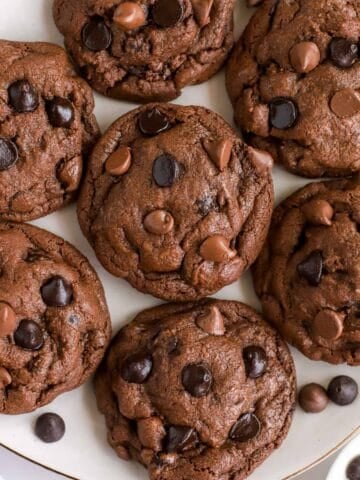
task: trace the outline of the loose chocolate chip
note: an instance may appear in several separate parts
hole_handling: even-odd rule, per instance
[[[151,374],[153,363],[151,354],[144,353],[137,353],[128,357],[124,362],[121,367],[121,376],[126,382],[131,383],[141,384],[145,382]]]
[[[330,399],[336,404],[341,406],[345,406],[353,403],[356,398],[358,394],[358,386],[356,382],[351,378],[347,376],[337,376],[329,384],[327,392]]]
[[[182,451],[187,450],[195,446],[198,440],[198,436],[196,431],[192,428],[183,426],[169,426],[168,433],[165,441],[166,447],[166,451],[169,453],[181,452]]]
[[[182,383],[185,389],[194,397],[199,398],[207,395],[211,389],[212,383],[212,374],[208,366],[198,363],[190,364],[183,368],[182,373]]]
[[[170,123],[168,117],[160,111],[155,108],[146,110],[140,114],[138,122],[139,127],[141,131],[144,135],[154,136],[166,130],[170,127]]]
[[[105,23],[104,19],[99,16],[93,16],[88,23],[86,23],[82,31],[82,40],[85,47],[92,51],[96,52],[101,51],[106,49],[110,46],[112,39],[112,35],[110,30]]]
[[[16,345],[25,349],[30,350],[36,350],[40,349],[43,345],[44,339],[43,334],[41,329],[37,323],[31,320],[22,320],[14,334],[14,340]]]
[[[244,442],[249,440],[255,437],[259,433],[260,429],[260,423],[258,419],[255,414],[249,413],[244,413],[239,419],[233,426],[230,431],[229,438],[232,440],[239,442]]]
[[[66,306],[70,304],[73,298],[73,291],[72,287],[65,279],[60,276],[55,276],[46,281],[41,288],[41,293],[44,303],[49,306],[54,307],[62,307]]]
[[[50,124],[56,128],[70,128],[74,120],[74,109],[72,103],[68,100],[64,98],[60,97],[55,97],[47,103],[47,112]]]
[[[298,109],[296,105],[290,98],[282,97],[278,97],[270,101],[269,106],[270,110],[270,114],[269,118],[271,126],[277,129],[287,129],[292,127],[295,123],[297,119],[298,115]]]
[[[297,267],[297,271],[299,275],[307,280],[310,285],[314,286],[318,286],[321,280],[323,268],[323,264],[322,253],[319,251],[314,251],[309,255],[300,263],[299,263]]]
[[[245,367],[246,373],[248,377],[253,379],[257,378],[261,376],[265,373],[267,366],[267,359],[266,354],[263,348],[255,346],[248,346],[243,351],[243,356]]]
[[[360,480],[360,456],[356,456],[351,462],[348,466],[346,471],[346,475],[348,480]]]
[[[170,187],[177,181],[180,176],[182,170],[180,165],[177,161],[172,155],[168,154],[163,154],[156,158],[153,164],[152,175],[154,180],[159,187]]]
[[[341,38],[334,38],[330,44],[330,56],[335,65],[341,68],[349,68],[357,61],[359,53],[359,49],[357,43],[349,39]]]
[[[63,437],[65,433],[65,424],[63,419],[58,415],[54,413],[46,413],[37,418],[35,426],[35,434],[43,441],[47,443],[51,443],[59,441]]]
[[[153,6],[152,13],[153,19],[158,26],[165,28],[172,27],[179,23],[183,17],[184,10],[182,0],[157,0]]]
[[[305,412],[310,413],[319,413],[323,411],[327,407],[328,403],[328,397],[326,391],[322,386],[315,383],[310,384],[306,385],[300,390],[299,395],[299,403],[301,407]]]
[[[39,103],[39,99],[37,93],[30,83],[26,80],[18,80],[10,85],[8,90],[10,105],[19,113],[33,112],[38,107]]]
[[[8,169],[14,164],[15,164],[18,159],[18,151],[16,145],[10,140],[5,139],[0,136],[0,172]]]

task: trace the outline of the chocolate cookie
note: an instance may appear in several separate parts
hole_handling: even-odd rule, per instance
[[[183,87],[206,81],[218,71],[224,62],[233,44],[233,12],[235,0],[138,0],[134,1],[112,0],[55,0],[53,9],[56,25],[65,37],[65,44],[84,76],[96,90],[111,97],[139,102],[168,101],[179,96]]]
[[[44,43],[23,43],[0,40],[2,66],[0,77],[0,220],[26,221],[43,216],[56,210],[73,200],[82,176],[83,158],[98,137],[98,128],[93,112],[94,105],[92,91],[83,80],[76,76],[74,70],[63,49],[55,45]]]
[[[267,153],[247,147],[222,118],[204,108],[153,104],[128,113],[113,124],[94,149],[78,203],[78,214],[81,227],[104,267],[114,275],[125,278],[137,289],[165,299],[177,301],[194,300],[211,294],[238,279],[242,272],[254,261],[260,250],[266,235],[272,211],[273,193],[271,175],[272,157]]]
[[[268,240],[255,266],[254,272],[255,288],[262,302],[265,315],[286,339],[311,359],[337,363],[346,362],[351,365],[360,365],[359,335],[360,295],[360,184],[358,179],[310,184],[292,195],[275,210]]]
[[[359,47],[360,25],[360,5],[358,0],[264,0],[252,19],[234,51],[227,70],[227,86],[235,111],[236,121],[244,131],[250,144],[271,152],[276,160],[294,173],[309,177],[332,176],[344,176],[360,171],[360,51]]]
[[[96,376],[96,391],[99,410],[105,415],[108,429],[108,440],[120,458],[127,460],[132,458],[147,466],[151,480],[195,480],[244,479],[282,443],[290,426],[295,403],[295,372],[292,359],[285,343],[252,309],[238,302],[205,300],[197,304],[166,305],[143,312],[129,325],[120,331],[113,341],[106,358]]]
[[[48,232],[25,224],[0,223],[0,413],[15,414],[29,412],[50,402],[60,394],[77,387],[91,375],[102,358],[110,336],[110,320],[101,283],[85,258],[73,247],[62,239]]]

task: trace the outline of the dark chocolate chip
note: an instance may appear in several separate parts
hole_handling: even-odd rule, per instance
[[[64,436],[65,432],[65,424],[63,419],[58,415],[54,413],[46,413],[37,418],[35,426],[35,433],[43,442],[50,443],[56,442],[60,440]]]
[[[182,452],[182,451],[190,449],[194,447],[198,441],[198,436],[196,430],[193,428],[182,426],[170,426],[165,440],[166,450],[169,453]]]
[[[41,288],[41,293],[44,303],[49,306],[54,307],[62,307],[66,306],[70,304],[73,298],[73,291],[72,287],[65,279],[60,276],[55,276],[46,281]]]
[[[26,80],[18,80],[10,85],[8,91],[9,97],[9,101],[12,107],[19,113],[33,112],[38,107],[39,103],[39,99],[37,93],[31,84]]]
[[[322,253],[319,251],[314,251],[309,255],[300,263],[298,264],[297,269],[298,274],[303,278],[307,280],[310,285],[314,286],[318,286],[321,280],[323,268],[323,262]]]
[[[261,376],[265,373],[267,366],[267,359],[266,354],[263,348],[255,346],[248,346],[243,351],[243,357],[247,376],[254,379]]]
[[[25,349],[30,350],[38,350],[43,346],[44,340],[43,334],[41,329],[39,325],[35,322],[31,320],[22,320],[14,334],[14,340],[16,345]]]
[[[360,456],[357,456],[352,460],[348,466],[346,471],[346,475],[348,480],[360,480]]]
[[[151,374],[153,363],[151,355],[146,353],[137,353],[128,357],[124,362],[121,367],[121,376],[126,382],[131,383],[141,384],[145,382]]]
[[[335,65],[341,68],[350,68],[358,60],[359,52],[359,48],[356,42],[352,40],[344,38],[334,38],[330,44],[330,55],[331,59]]]
[[[156,158],[153,164],[152,175],[154,180],[159,187],[170,187],[176,182],[180,175],[182,170],[180,165],[177,161],[172,155],[168,154],[163,154]]]
[[[219,207],[216,197],[209,196],[205,196],[205,197],[201,199],[196,201],[197,208],[200,215],[204,216],[208,215],[211,211],[218,211]]]
[[[182,20],[184,11],[183,4],[182,0],[157,0],[154,5],[152,11],[152,15],[155,23],[159,26],[164,28],[173,27]]]
[[[170,123],[168,117],[158,109],[154,108],[155,109],[148,109],[141,113],[139,117],[138,124],[141,131],[144,135],[154,136],[166,130],[170,127]]]
[[[181,343],[178,338],[174,337],[171,337],[168,342],[167,351],[169,355],[173,356],[177,356],[180,354],[181,344]]]
[[[229,438],[232,440],[239,442],[244,442],[249,440],[255,437],[259,432],[261,427],[258,419],[255,414],[249,413],[243,414],[233,426],[230,431]]]
[[[194,363],[190,364],[183,368],[182,373],[182,383],[185,389],[194,397],[199,398],[207,395],[211,388],[213,379],[212,374],[208,366],[200,363]]]
[[[358,386],[356,382],[351,378],[347,376],[337,376],[329,384],[327,392],[329,397],[332,401],[338,405],[343,406],[349,405],[354,402],[354,401],[358,395]]]
[[[112,39],[112,35],[110,30],[106,24],[103,18],[99,16],[93,16],[90,20],[83,28],[82,33],[82,40],[85,47],[92,51],[96,52],[101,51],[106,49],[110,46]]]
[[[270,101],[269,106],[270,110],[270,114],[269,118],[271,126],[277,129],[287,129],[292,127],[295,123],[297,119],[298,115],[298,109],[296,105],[290,98],[284,97],[278,97]]]
[[[14,142],[10,140],[0,137],[0,172],[8,169],[15,164],[18,159],[18,150]]]
[[[69,128],[72,124],[74,120],[74,109],[72,103],[68,100],[64,98],[60,97],[54,97],[51,101],[47,102],[47,112],[49,121],[52,126],[58,128]]]

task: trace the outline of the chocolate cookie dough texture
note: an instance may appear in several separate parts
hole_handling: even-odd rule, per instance
[[[272,159],[269,154],[246,146],[224,120],[214,113],[204,108],[153,104],[130,112],[115,122],[96,146],[91,157],[78,204],[78,214],[81,227],[104,267],[113,274],[124,278],[139,290],[168,300],[181,301],[197,299],[211,294],[238,279],[243,271],[249,267],[257,256],[265,239],[272,211],[273,191],[271,176]]]
[[[55,397],[80,385],[94,372],[102,358],[110,338],[110,320],[101,284],[87,260],[73,247],[60,238],[43,230],[24,224],[0,223],[0,413],[15,414],[30,412],[52,401]]]
[[[0,77],[0,220],[28,221],[43,216],[56,210],[73,200],[80,183],[83,167],[83,160],[98,137],[98,128],[93,112],[94,105],[92,91],[85,82],[77,76],[63,49],[54,45],[45,43],[23,43],[0,40],[2,66]]]
[[[265,0],[256,12],[234,50],[227,69],[227,87],[235,112],[235,119],[244,132],[249,144],[270,151],[278,162],[294,173],[309,177],[332,176],[347,176],[360,170],[360,63],[359,59],[360,7],[358,0]]]
[[[99,409],[105,415],[108,431],[108,440],[120,458],[126,460],[133,458],[147,467],[151,480],[216,480],[228,478],[243,480],[281,444],[289,429],[295,404],[296,383],[294,366],[287,347],[278,334],[267,325],[256,312],[241,303],[206,300],[198,304],[166,305],[143,312],[116,336],[96,377],[96,392]]]
[[[290,197],[275,210],[268,240],[254,268],[255,288],[261,300],[266,318],[279,330],[283,337],[311,359],[337,363],[346,362],[350,365],[360,365],[359,333],[360,297],[360,185],[358,179],[345,180],[310,184]]]
[[[138,0],[132,1],[110,0],[55,0],[53,9],[56,25],[64,36],[66,47],[79,67],[83,75],[96,90],[110,97],[138,102],[167,101],[178,97],[185,86],[204,82],[216,73],[222,66],[233,44],[233,13],[235,0]]]

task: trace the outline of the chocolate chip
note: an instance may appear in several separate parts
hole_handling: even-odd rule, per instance
[[[46,413],[37,418],[35,426],[35,433],[43,442],[50,443],[56,442],[60,440],[64,436],[65,432],[65,424],[63,419],[58,415],[54,413]]]
[[[182,373],[182,383],[185,389],[194,397],[199,398],[207,395],[211,389],[212,383],[212,374],[208,366],[200,363],[194,363],[190,364],[183,368]]]
[[[65,279],[60,276],[55,276],[46,281],[41,288],[41,292],[42,298],[45,304],[52,307],[62,307],[66,306],[70,304],[73,298],[73,291],[72,287]]]
[[[60,97],[54,97],[51,101],[47,102],[47,112],[50,124],[56,128],[70,128],[74,120],[74,109],[72,103],[68,100],[64,98]]]
[[[158,26],[165,28],[172,27],[179,23],[183,17],[184,9],[182,0],[156,0],[152,10],[153,19]]]
[[[177,181],[180,176],[182,170],[180,165],[177,161],[172,155],[168,154],[163,154],[156,158],[153,164],[152,175],[154,180],[159,187],[170,187]]]
[[[13,309],[7,304],[3,302],[0,302],[0,337],[5,337],[13,333],[16,327],[16,315]]]
[[[304,41],[305,42],[300,42],[293,46],[290,52],[290,57],[291,63],[295,70],[300,73],[308,73],[316,68],[320,64],[321,54],[319,48],[314,42],[310,42]]]
[[[262,150],[249,147],[248,146],[248,157],[249,159],[256,169],[258,173],[262,175],[269,174],[273,167],[274,162],[273,158],[269,152]]]
[[[44,340],[43,334],[41,329],[37,323],[31,320],[22,320],[14,334],[14,340],[16,345],[25,349],[30,350],[38,350],[43,346]]]
[[[201,244],[200,249],[200,254],[203,259],[209,261],[217,263],[221,263],[230,260],[236,256],[236,251],[231,249],[229,245],[230,243],[226,238],[220,235],[214,235],[209,237]]]
[[[319,251],[314,251],[309,255],[300,263],[299,263],[297,267],[297,271],[299,275],[307,280],[310,285],[314,286],[318,286],[321,280],[323,268],[323,262],[322,253]]]
[[[341,38],[334,38],[330,44],[330,56],[335,65],[341,68],[350,68],[356,62],[358,58],[359,50],[357,43],[349,39]]]
[[[301,208],[303,212],[307,221],[314,225],[320,225],[331,226],[334,214],[334,209],[328,201],[320,199],[318,200],[315,199],[308,202]]]
[[[137,353],[128,357],[124,362],[121,367],[121,376],[126,382],[131,383],[141,384],[145,382],[151,374],[153,363],[151,355],[146,353]]]
[[[194,12],[194,15],[200,27],[204,27],[205,25],[209,24],[211,19],[210,16],[211,11],[213,6],[214,0],[191,0]]]
[[[138,124],[141,131],[144,135],[154,136],[166,130],[170,127],[170,123],[168,117],[163,113],[154,107],[153,109],[148,109],[141,113],[139,117]]]
[[[128,1],[120,4],[115,10],[113,17],[113,21],[124,31],[131,31],[141,27],[146,24],[146,17],[144,8],[140,5],[132,1]]]
[[[33,112],[38,107],[39,103],[39,99],[37,93],[30,83],[26,80],[18,80],[10,85],[8,90],[10,105],[19,113]]]
[[[167,347],[167,351],[169,355],[174,356],[178,356],[180,353],[181,347],[181,343],[178,338],[174,337],[171,337],[169,340]]]
[[[259,432],[261,427],[258,418],[252,413],[244,413],[238,420],[231,429],[229,434],[229,438],[237,442],[244,442],[249,440],[255,437]]]
[[[202,142],[205,149],[213,163],[217,166],[217,168],[221,171],[225,170],[231,158],[233,143],[230,139],[223,139],[212,141],[207,139]]]
[[[302,388],[299,393],[299,403],[301,407],[305,412],[310,413],[319,413],[323,411],[327,407],[328,403],[328,397],[326,391],[322,386],[315,383],[310,383]]]
[[[164,235],[169,233],[173,230],[174,224],[174,219],[171,214],[164,210],[155,210],[147,215],[144,220],[144,226],[147,231],[156,235]]]
[[[170,426],[168,430],[167,436],[165,442],[166,447],[166,451],[169,453],[181,452],[189,449],[195,446],[198,441],[198,436],[196,430],[193,428],[182,426]]]
[[[201,199],[196,201],[197,208],[200,215],[204,216],[208,215],[211,211],[218,211],[219,207],[217,200],[217,198],[213,196],[205,196],[205,197]]]
[[[352,460],[348,466],[346,471],[346,475],[348,480],[360,480],[360,456],[357,456]]]
[[[278,97],[270,101],[269,106],[270,110],[270,114],[269,118],[271,126],[277,129],[287,129],[292,127],[295,123],[297,119],[298,115],[298,109],[294,102],[290,98],[282,97]]]
[[[0,367],[0,389],[4,389],[5,388],[12,383],[12,378],[8,370],[3,367]]]
[[[105,23],[104,19],[99,16],[93,16],[90,20],[83,28],[82,33],[82,40],[85,47],[92,51],[96,52],[101,51],[106,49],[110,46],[112,39],[112,35],[110,30]]]
[[[16,145],[10,140],[0,137],[0,172],[8,169],[14,164],[15,164],[18,159],[18,151]]]
[[[120,176],[125,174],[130,168],[132,160],[132,156],[130,148],[125,146],[120,147],[111,154],[106,161],[105,166],[106,172],[113,176]]]
[[[211,335],[220,336],[225,335],[225,327],[224,318],[219,310],[216,306],[212,305],[197,317],[196,321],[196,325],[200,328],[205,332]]]
[[[248,346],[243,351],[243,356],[245,367],[246,373],[248,377],[253,379],[257,378],[261,376],[265,373],[267,366],[267,359],[266,354],[263,348],[255,346]]]
[[[345,315],[330,309],[323,309],[316,315],[313,321],[312,329],[313,335],[321,337],[327,340],[333,341],[339,339],[343,332]]]
[[[347,376],[337,376],[329,384],[327,392],[330,399],[336,404],[341,406],[345,406],[353,403],[358,395],[358,386],[356,382],[351,378]]]
[[[330,101],[330,106],[332,111],[340,118],[348,118],[352,117],[356,115],[360,112],[360,97],[359,93],[355,90],[351,88],[346,88],[341,90],[340,90],[334,94]]]

